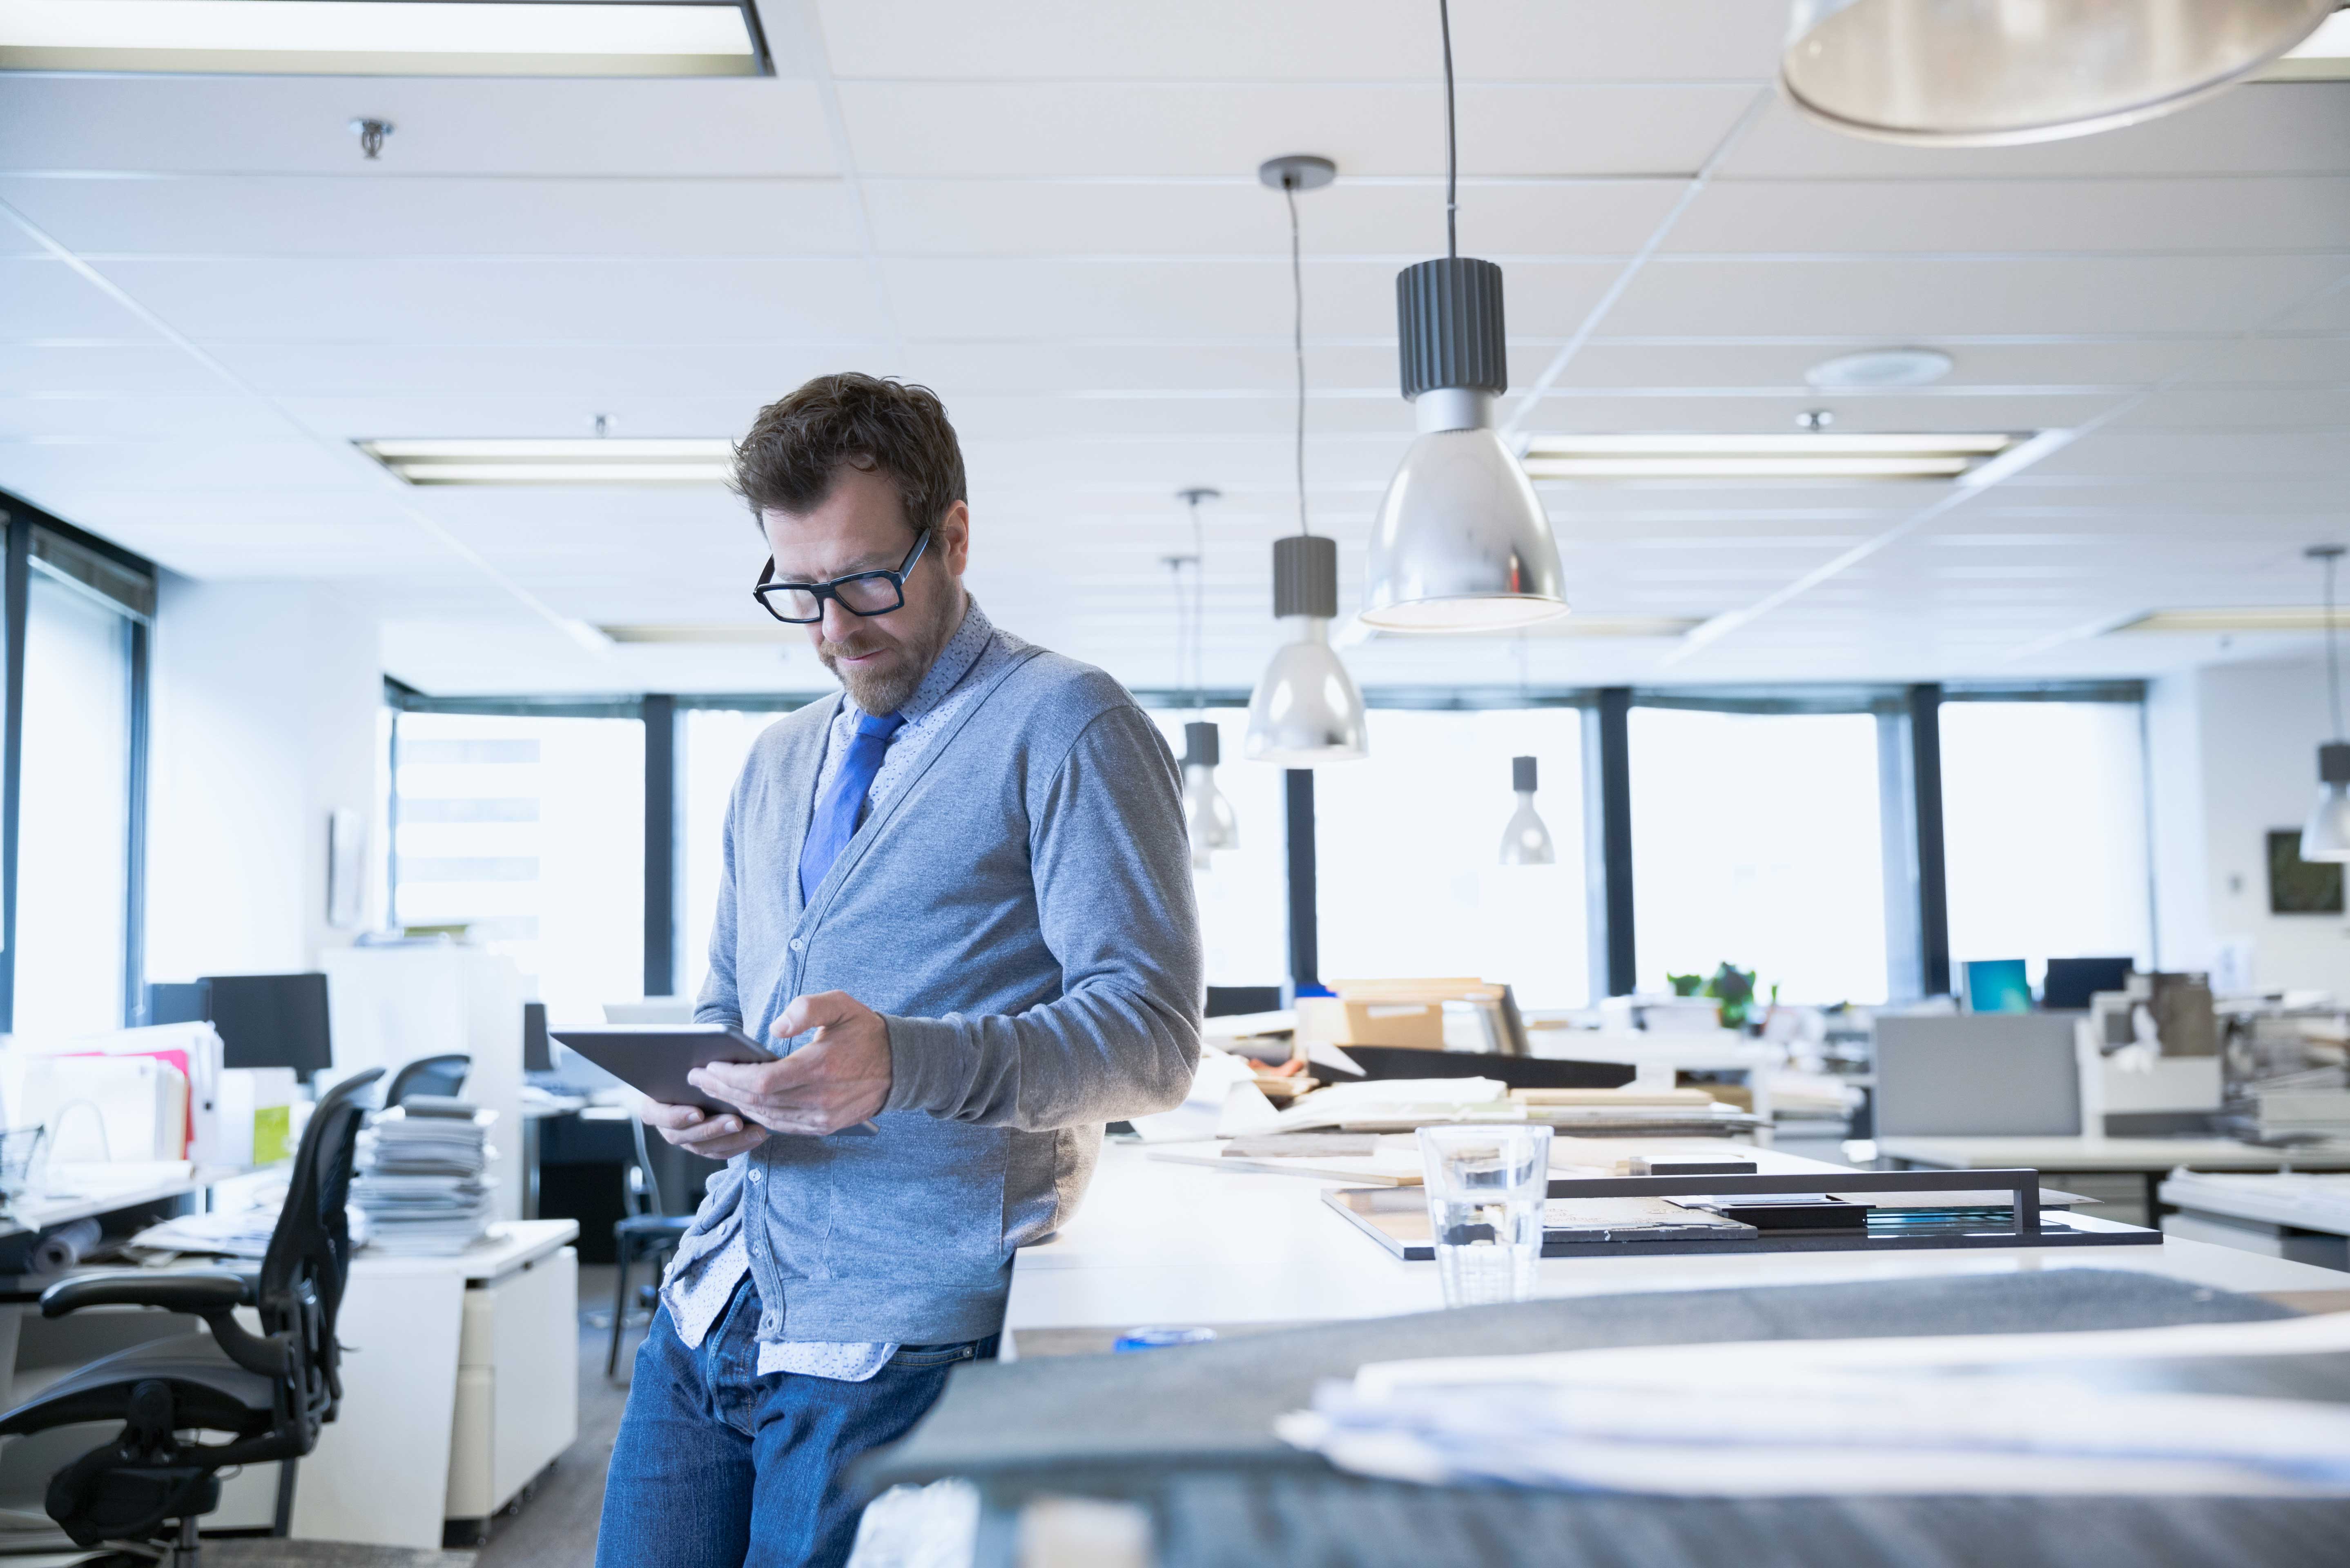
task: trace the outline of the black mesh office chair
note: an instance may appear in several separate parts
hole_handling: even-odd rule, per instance
[[[382,1102],[384,1108],[398,1106],[412,1095],[454,1097],[461,1094],[470,1072],[471,1059],[468,1054],[453,1054],[413,1059],[399,1068],[385,1091]]]
[[[367,1109],[359,1096],[381,1074],[377,1068],[341,1082],[322,1099],[304,1133],[285,1205],[256,1277],[224,1272],[92,1274],[60,1282],[43,1293],[40,1310],[53,1319],[89,1306],[145,1306],[200,1316],[207,1329],[140,1345],[93,1362],[0,1418],[0,1437],[80,1423],[122,1420],[120,1434],[57,1470],[47,1485],[46,1510],[75,1542],[172,1568],[198,1568],[198,1520],[219,1505],[219,1470],[235,1466],[294,1460],[314,1449],[323,1424],[335,1419],[341,1392],[335,1328],[351,1251],[345,1214],[357,1132]],[[291,1469],[279,1488],[278,1534],[290,1525]],[[257,1337],[235,1320],[238,1307],[257,1308],[263,1332]],[[203,1433],[226,1434],[224,1444],[198,1440]]]
[[[626,1325],[633,1272],[637,1263],[649,1259],[652,1262],[652,1283],[657,1286],[669,1259],[691,1228],[694,1219],[691,1205],[683,1215],[667,1212],[660,1181],[641,1118],[632,1119],[637,1159],[626,1174],[623,1199],[628,1213],[615,1224],[616,1281],[606,1372],[608,1379],[614,1376]],[[671,1161],[671,1190],[681,1203],[688,1203],[693,1194],[677,1189],[686,1185],[678,1161]]]

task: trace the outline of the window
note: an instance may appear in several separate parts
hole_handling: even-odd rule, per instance
[[[2138,703],[2081,701],[1946,701],[1939,710],[1950,950],[1953,961],[2023,957],[2036,986],[2049,957],[2133,955],[2143,967],[2151,959],[2149,881],[2142,708]]]
[[[32,1036],[75,1035],[121,1026],[126,995],[131,773],[131,622],[122,610],[78,585],[36,569],[28,582],[18,875],[16,1031]]]
[[[1288,976],[1285,804],[1282,769],[1240,760],[1247,717],[1245,709],[1171,709],[1152,712],[1179,762],[1184,752],[1183,725],[1199,721],[1218,725],[1222,762],[1216,770],[1217,785],[1233,807],[1239,838],[1237,848],[1213,853],[1209,867],[1193,870],[1204,949],[1206,984],[1221,987],[1280,985]]]
[[[601,1023],[603,1002],[639,997],[644,971],[644,736],[640,720],[408,711],[397,719],[395,922],[403,927],[465,925],[472,939],[536,976],[551,1023]]]
[[[680,716],[683,758],[678,809],[681,836],[677,850],[682,901],[677,922],[681,945],[676,967],[680,996],[697,999],[708,974],[710,943],[723,869],[723,832],[733,789],[756,737],[782,716],[778,711],[696,708],[687,710]]]
[[[1580,1007],[1589,1001],[1581,776],[1581,713],[1564,707],[1465,711],[1382,709],[1371,715],[1371,753],[1363,761],[1318,770],[1315,779],[1320,971],[1326,980],[1469,976],[1511,984],[1522,1008]],[[1501,865],[1503,833],[1515,808],[1511,759],[1521,754],[1537,758],[1536,807],[1552,836],[1557,859],[1548,867]]]
[[[1888,993],[1877,721],[1872,713],[1744,713],[1636,706],[1628,718],[1636,943],[1640,989],[1663,992],[1669,973],[1713,973],[1723,961],[1755,972],[1758,995],[1793,1002],[1883,1002]]]

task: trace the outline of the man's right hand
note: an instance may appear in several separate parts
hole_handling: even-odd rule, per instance
[[[694,1106],[648,1101],[641,1106],[640,1117],[649,1126],[658,1130],[666,1142],[720,1162],[760,1145],[771,1135],[766,1127],[747,1125],[740,1116],[730,1112],[712,1115]]]

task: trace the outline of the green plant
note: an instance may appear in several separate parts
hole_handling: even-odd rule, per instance
[[[1720,965],[1713,976],[1705,982],[1702,993],[1720,1002],[1720,1019],[1723,1027],[1732,1029],[1743,1028],[1753,1003],[1755,971],[1740,971],[1726,961]]]
[[[1672,974],[1668,972],[1667,979],[1676,998],[1693,998],[1700,994],[1700,987],[1703,983],[1703,977],[1699,974]]]

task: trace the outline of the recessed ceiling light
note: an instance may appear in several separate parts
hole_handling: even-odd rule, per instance
[[[750,0],[0,0],[0,70],[411,76],[691,77],[769,75],[771,65]]]
[[[2350,77],[2350,12],[2337,11],[2320,24],[2316,31],[2263,72],[2264,80],[2343,79]]]
[[[2108,628],[2109,634],[2158,632],[2209,635],[2323,632],[2326,628],[2326,611],[2320,606],[2277,606],[2186,607],[2151,611]]]
[[[1853,482],[1958,480],[2029,439],[2012,432],[1886,434],[1805,431],[1787,434],[1659,434],[1536,436],[1529,442],[1523,462],[1532,479],[1632,483],[1821,481]]]
[[[1866,351],[1835,358],[1815,364],[1806,371],[1805,379],[1813,387],[1850,389],[1915,387],[1929,384],[1947,375],[1955,364],[1950,356],[1940,351],[1924,348],[1898,348]]]
[[[390,440],[358,441],[358,447],[407,483],[417,485],[715,485],[726,483],[732,472],[732,444],[723,439],[596,439],[572,440],[499,439]]]

